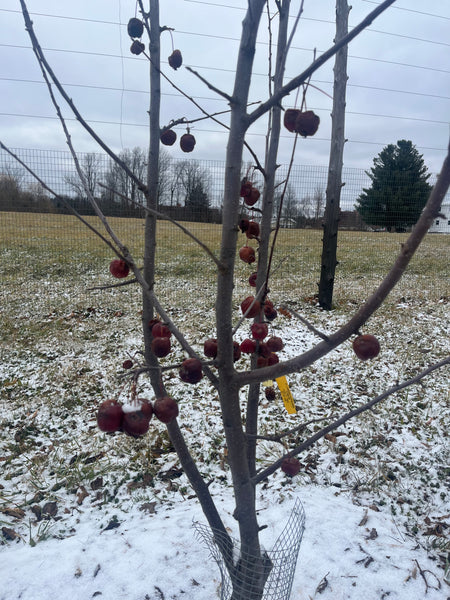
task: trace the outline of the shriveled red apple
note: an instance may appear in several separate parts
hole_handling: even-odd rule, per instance
[[[374,335],[368,334],[363,334],[365,335],[360,335],[353,340],[353,349],[356,355],[359,359],[364,361],[375,358],[379,354],[380,350],[380,344],[378,340]]]
[[[179,371],[179,375],[182,381],[193,384],[197,383],[201,380],[203,375],[201,362],[195,358],[190,358],[183,361],[181,367]]]
[[[177,402],[172,398],[168,396],[164,396],[156,399],[153,405],[153,410],[155,415],[157,419],[164,423],[169,423],[178,416],[179,412],[179,408]]]
[[[128,264],[122,259],[115,259],[110,262],[109,268],[110,272],[114,277],[119,278],[124,278],[128,276],[130,269]]]
[[[97,414],[97,423],[100,430],[106,432],[112,432],[119,431],[122,426],[122,422],[124,414],[123,412],[122,405],[115,400],[111,399],[112,400],[107,400],[100,404]]]

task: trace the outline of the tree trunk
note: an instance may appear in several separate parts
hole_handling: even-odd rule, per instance
[[[347,69],[347,46],[344,46],[336,55],[334,70],[334,89],[333,98],[331,143],[326,196],[326,204],[324,220],[323,243],[319,289],[319,305],[326,310],[331,310],[335,277],[337,247],[338,227],[340,208],[340,198],[342,183],[343,152],[345,140],[345,120]],[[349,10],[347,0],[336,0],[336,43],[348,33],[348,18]]]

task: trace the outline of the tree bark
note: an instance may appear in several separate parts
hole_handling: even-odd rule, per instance
[[[319,285],[319,305],[326,310],[331,310],[337,261],[337,250],[338,228],[340,208],[340,198],[342,185],[342,177],[343,155],[345,140],[345,117],[347,74],[347,46],[343,46],[336,55],[334,70],[334,83],[331,142],[326,195],[326,204],[323,228],[323,245],[321,263],[321,269]],[[342,39],[348,32],[348,18],[349,10],[347,0],[336,0],[336,36],[335,43]]]

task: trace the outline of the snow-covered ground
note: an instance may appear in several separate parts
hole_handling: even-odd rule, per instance
[[[196,534],[193,522],[205,522],[185,475],[181,471],[162,424],[152,421],[149,434],[139,440],[99,432],[95,422],[96,407],[110,396],[126,400],[130,386],[120,365],[129,355],[138,361],[141,348],[138,296],[126,291],[99,294],[65,293],[54,280],[45,295],[30,283],[28,304],[10,299],[2,317],[4,335],[0,365],[0,529],[0,600],[85,600],[98,597],[104,600],[211,600],[218,595],[220,572]],[[449,368],[440,370],[419,384],[391,397],[370,412],[355,419],[299,457],[303,468],[293,479],[278,471],[258,488],[258,506],[264,547],[270,548],[282,530],[296,499],[301,499],[307,518],[292,591],[292,600],[383,600],[445,600],[450,597],[449,551],[450,507],[449,476]],[[312,420],[302,439],[343,412],[365,402],[396,383],[409,378],[449,353],[448,308],[445,299],[435,302],[404,298],[391,301],[363,330],[378,335],[383,350],[376,360],[364,364],[354,357],[349,342],[306,371],[288,378],[299,413],[289,417],[279,396],[273,403],[261,399],[261,430],[266,433]],[[225,521],[233,534],[236,530],[217,396],[205,378],[196,387],[181,383],[176,374],[167,376],[168,391],[179,401],[181,427]],[[172,309],[173,317],[199,351],[206,337],[213,335],[210,312],[190,295],[187,303]],[[283,359],[315,344],[313,336],[300,322],[280,316],[273,324],[273,332],[285,340]],[[299,302],[294,307],[322,331],[334,331],[351,312],[350,305],[327,315],[311,304]],[[266,440],[259,450],[260,467],[282,454],[284,447]],[[152,398],[148,382],[141,380],[138,395]],[[171,364],[183,357],[181,349],[175,349]],[[245,324],[236,338],[248,337]]]

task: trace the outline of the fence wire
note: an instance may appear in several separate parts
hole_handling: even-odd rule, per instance
[[[102,242],[71,215],[60,200],[55,200],[21,167],[2,150],[0,154],[0,249],[19,265],[47,265],[47,273],[63,273],[60,262],[67,262],[69,256],[98,267],[100,275],[111,253]],[[313,297],[317,292],[317,283],[320,277],[322,245],[322,228],[327,172],[326,166],[297,166],[293,169],[284,209],[275,257],[272,286],[283,302],[290,297]],[[409,231],[391,233],[366,225],[354,207],[355,200],[370,182],[364,170],[344,168],[342,179],[346,184],[342,190],[337,256],[338,264],[334,286],[336,300],[361,301],[375,289],[392,264]],[[163,155],[160,190],[159,210],[166,215],[180,221],[214,252],[219,250],[224,164],[219,161],[175,160]],[[95,196],[116,231],[139,260],[143,255],[144,211],[130,200],[143,200],[128,178],[122,178],[107,156],[89,153],[80,155],[80,162]],[[426,296],[437,300],[449,297],[450,231],[450,209],[445,205],[413,261],[398,288],[397,297]],[[200,291],[214,284],[214,266],[195,243],[168,221],[159,220],[157,245],[159,276],[179,282],[184,279]],[[92,223],[96,222],[92,208],[80,189],[70,152],[21,149],[15,152],[56,192],[65,198]],[[138,148],[124,152],[123,158],[142,176],[146,166],[146,154]],[[245,282],[249,275],[238,261],[236,274]],[[257,175],[243,165],[243,174],[251,175],[257,185],[263,186]],[[283,181],[286,169],[281,165],[277,176]],[[257,220],[259,215],[250,212],[248,216]],[[37,280],[40,273],[34,272],[32,276]],[[242,244],[248,243],[243,234]]]
[[[299,499],[297,499],[285,527],[279,536],[271,550],[263,552],[262,562],[259,557],[242,557],[239,542],[233,539],[233,554],[235,558],[229,557],[238,573],[232,579],[219,546],[226,547],[226,543],[220,545],[221,532],[212,530],[204,524],[196,523],[194,525],[197,534],[209,551],[211,556],[218,566],[221,574],[221,581],[220,596],[221,600],[230,600],[233,593],[239,597],[252,598],[251,583],[255,579],[255,565],[258,565],[259,575],[262,580],[267,579],[261,600],[289,600],[300,547],[305,527],[305,515],[303,507]],[[259,596],[255,590],[255,596]],[[256,576],[258,580],[258,572]]]

